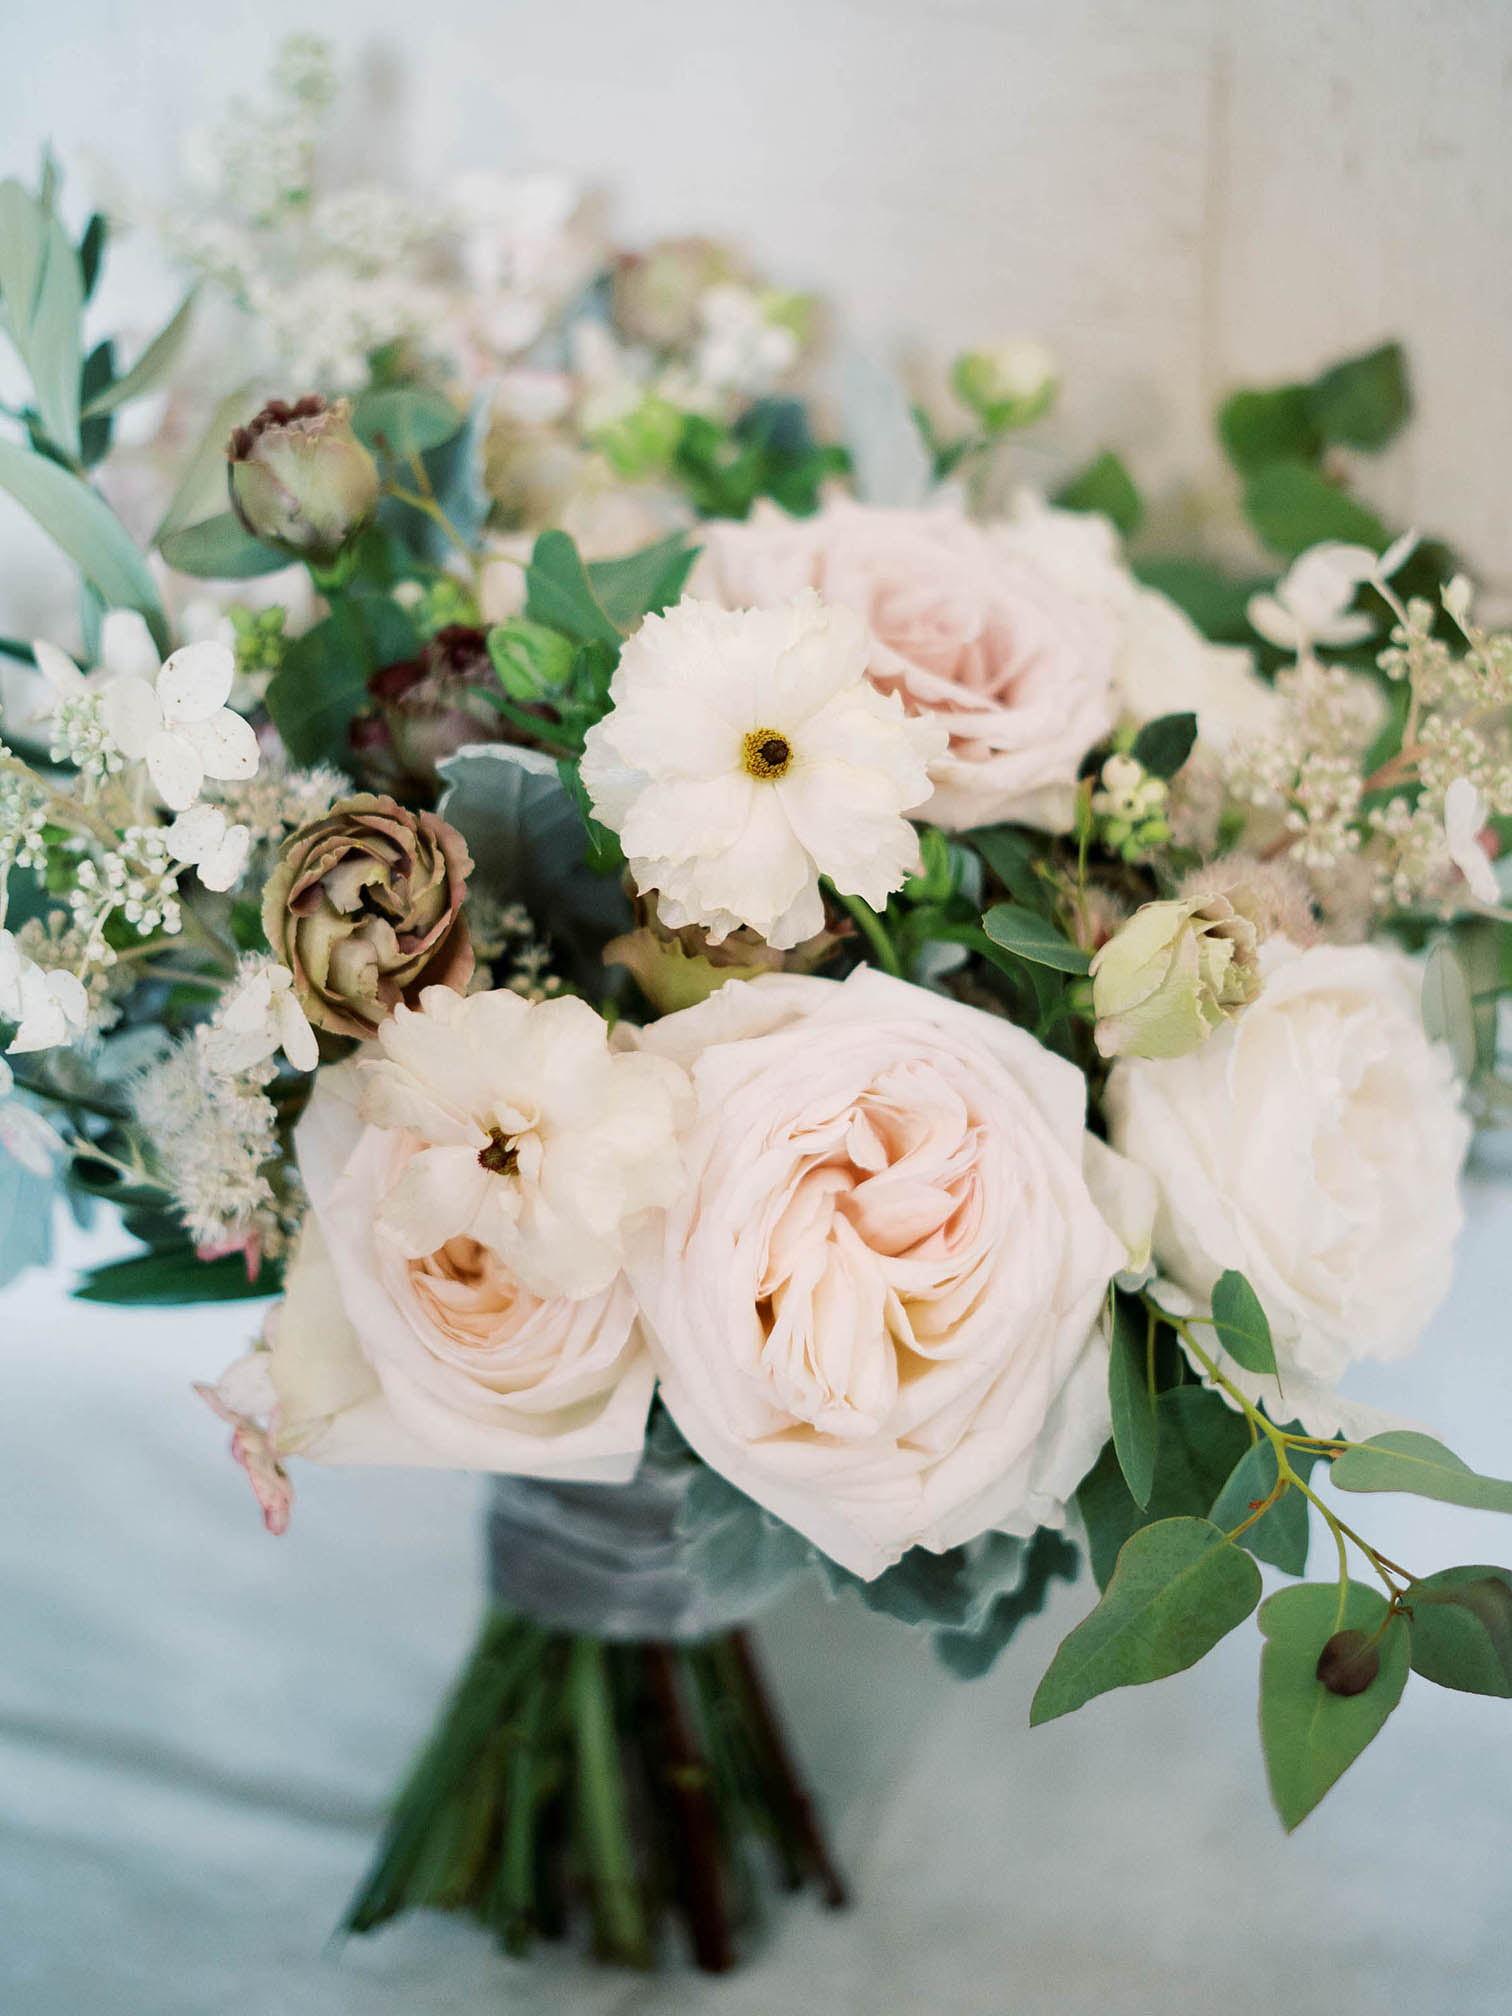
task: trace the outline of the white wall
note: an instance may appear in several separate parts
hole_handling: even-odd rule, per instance
[[[28,169],[47,134],[66,161],[97,153],[146,188],[170,187],[183,134],[260,76],[278,35],[317,20],[391,109],[374,155],[403,176],[427,181],[470,163],[568,165],[614,189],[622,237],[693,227],[737,236],[781,279],[829,291],[868,344],[944,355],[970,341],[1032,332],[1063,356],[1069,390],[1052,447],[1063,458],[1114,440],[1156,491],[1184,472],[1221,498],[1225,482],[1209,441],[1214,398],[1232,382],[1300,373],[1391,333],[1408,341],[1420,395],[1420,424],[1371,481],[1392,512],[1451,532],[1490,577],[1512,583],[1512,495],[1502,473],[1512,447],[1512,5],[1503,0],[903,0],[347,0],[312,9],[293,0],[67,0],[31,3],[6,26],[0,92],[0,167]]]

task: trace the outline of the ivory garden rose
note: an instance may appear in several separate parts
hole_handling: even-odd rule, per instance
[[[1116,1157],[1085,1133],[1085,1083],[1074,1068],[1004,1021],[864,967],[843,983],[792,974],[728,983],[706,1001],[643,1030],[639,1047],[689,1069],[698,1113],[685,1139],[686,1185],[666,1214],[637,1231],[629,1264],[671,1416],[704,1461],[856,1574],[872,1578],[914,1544],[940,1551],[991,1527],[1022,1535],[1055,1523],[1108,1434],[1107,1353],[1096,1323],[1110,1279],[1129,1256],[1109,1219],[1124,1217],[1130,1190]]]
[[[1344,1418],[1335,1387],[1352,1359],[1396,1359],[1410,1352],[1450,1284],[1454,1243],[1463,1218],[1456,1186],[1469,1135],[1447,1054],[1422,1030],[1419,972],[1403,954],[1380,946],[1297,946],[1274,937],[1261,948],[1259,996],[1187,1056],[1122,1059],[1111,1075],[1105,1099],[1115,1147],[1149,1171],[1159,1195],[1153,1250],[1163,1276],[1194,1305],[1205,1305],[1218,1276],[1229,1267],[1248,1275],[1269,1318],[1281,1381],[1261,1380],[1224,1358],[1227,1375],[1281,1419],[1300,1418],[1311,1433],[1334,1434]]]

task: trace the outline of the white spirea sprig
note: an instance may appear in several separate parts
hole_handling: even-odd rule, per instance
[[[131,825],[122,832],[114,849],[98,844],[92,852],[81,852],[75,871],[75,885],[67,898],[76,923],[84,933],[86,962],[110,966],[116,955],[104,936],[107,924],[116,913],[144,939],[157,935],[177,936],[183,925],[177,882],[180,867],[171,858],[162,829]]]
[[[230,1077],[213,1069],[208,1056],[209,1027],[201,1026],[184,1037],[166,1059],[145,1071],[132,1087],[133,1115],[192,1238],[207,1249],[235,1246],[258,1233],[279,1239],[281,1216],[266,1166],[278,1156],[277,1114],[262,1085],[273,1069]]]

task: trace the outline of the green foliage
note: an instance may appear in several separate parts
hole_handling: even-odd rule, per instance
[[[1144,515],[1143,503],[1137,488],[1123,461],[1113,451],[1104,451],[1060,489],[1053,498],[1054,504],[1066,510],[1100,513],[1109,519],[1125,538],[1131,538],[1138,530]]]
[[[54,461],[9,443],[0,442],[0,483],[76,565],[107,607],[135,608],[146,618],[161,649],[167,649],[168,635],[153,579],[142,555],[112,511],[93,490]]]
[[[201,1261],[188,1239],[92,1269],[75,1292],[77,1299],[111,1304],[173,1307],[197,1303],[242,1300],[279,1294],[283,1283],[278,1263],[265,1262],[254,1284],[248,1280],[245,1261],[240,1254],[229,1254],[213,1260]]]
[[[1318,472],[1299,462],[1280,461],[1266,464],[1249,478],[1244,493],[1244,509],[1254,530],[1265,545],[1288,560],[1317,543],[1330,539],[1365,545],[1377,552],[1388,543],[1388,533],[1381,519]]]
[[[659,614],[678,600],[700,549],[689,545],[684,534],[678,531],[657,543],[621,559],[590,562],[585,570],[597,603],[622,633],[633,631],[646,614]]]
[[[524,613],[529,620],[557,630],[578,642],[602,642],[618,648],[622,634],[598,599],[591,579],[572,538],[560,530],[547,530],[536,539],[527,571],[527,593]]]
[[[1176,1517],[1155,1522],[1132,1535],[1121,1551],[1109,1586],[1093,1613],[1064,1640],[1034,1696],[1029,1719],[1036,1725],[1070,1712],[1109,1689],[1159,1680],[1194,1664],[1256,1608],[1263,1586],[1254,1560],[1204,1518]]]
[[[1468,976],[1456,952],[1453,939],[1447,933],[1434,938],[1423,961],[1421,1008],[1424,1029],[1431,1040],[1443,1042],[1447,1046],[1457,1073],[1466,1080],[1474,1074],[1478,1060],[1477,1019]]]
[[[167,376],[182,354],[191,326],[194,297],[192,291],[167,324],[126,373],[89,397],[82,408],[85,419],[111,413],[120,406],[152,390]]]
[[[365,698],[368,680],[378,668],[415,656],[420,640],[409,615],[387,595],[340,597],[328,616],[287,646],[280,669],[270,682],[266,698],[268,710],[293,760],[302,766],[325,762],[342,769],[349,763],[348,728]]]
[[[1018,903],[1010,902],[994,906],[983,915],[982,928],[991,943],[1025,961],[1075,975],[1086,974],[1090,963],[1089,956],[1069,940],[1043,916]]]
[[[1386,1600],[1374,1590],[1349,1582],[1342,1607],[1337,1584],[1298,1584],[1273,1594],[1261,1607],[1259,1621],[1266,1640],[1261,1663],[1260,1726],[1272,1797],[1288,1833],[1301,1822],[1379,1731],[1400,1698],[1409,1672],[1408,1631],[1401,1615],[1389,1617]],[[1381,1662],[1375,1678],[1360,1693],[1348,1695],[1331,1692],[1318,1677],[1318,1662],[1325,1646],[1340,1629],[1360,1631],[1377,1646]]]
[[[1277,1369],[1269,1324],[1256,1294],[1244,1274],[1229,1268],[1221,1275],[1212,1292],[1211,1302],[1213,1326],[1225,1350],[1244,1369],[1258,1375],[1275,1376]]]
[[[972,830],[960,837],[977,851],[1017,905],[1047,915],[1052,898],[1049,883],[1036,872],[1036,862],[1043,856],[1043,839],[1015,826],[999,825]]]
[[[803,1537],[705,1465],[696,1465],[678,1507],[675,1533],[686,1549],[686,1561],[704,1587],[723,1601],[759,1603],[810,1565],[815,1552]]]
[[[1256,1439],[1237,1463],[1213,1503],[1209,1517],[1250,1552],[1296,1577],[1305,1573],[1310,1537],[1309,1501],[1296,1488],[1290,1488],[1240,1535],[1232,1531],[1250,1518],[1256,1506],[1268,1500],[1276,1485],[1278,1473],[1276,1449],[1268,1436]],[[1294,1448],[1288,1452],[1288,1460],[1300,1476],[1306,1477],[1318,1458],[1317,1452]]]
[[[462,430],[466,419],[443,393],[424,386],[406,384],[368,388],[358,397],[352,412],[352,429],[371,453],[403,465],[445,445]]]
[[[957,1678],[972,1679],[988,1671],[1023,1622],[1042,1611],[1055,1581],[1073,1582],[1081,1564],[1076,1547],[1061,1533],[1041,1527],[1026,1544],[1016,1586],[993,1595],[979,1616],[961,1628],[937,1627],[933,1641],[936,1656]]]
[[[1247,611],[1250,596],[1271,586],[1269,577],[1234,579],[1203,562],[1179,558],[1149,559],[1135,563],[1134,571],[1139,581],[1174,601],[1211,641],[1251,645],[1255,642]]]
[[[94,212],[89,218],[77,249],[85,302],[92,297],[102,266],[104,253],[108,240],[108,221],[102,213]]]
[[[1107,1587],[1120,1549],[1133,1533],[1151,1522],[1177,1516],[1205,1518],[1229,1476],[1251,1444],[1246,1421],[1213,1392],[1193,1383],[1162,1391],[1156,1403],[1158,1428],[1156,1465],[1150,1501],[1142,1508],[1131,1495],[1112,1442],[1078,1489],[1077,1500],[1087,1532],[1091,1564],[1098,1586]]]
[[[818,444],[813,436],[805,407],[795,399],[759,400],[729,428],[699,414],[686,414],[674,458],[674,473],[702,516],[744,518],[758,497],[769,496],[793,515],[805,516],[817,509],[821,486],[828,476],[846,473],[850,459],[842,447]]]
[[[1390,342],[1373,351],[1343,361],[1323,373],[1308,390],[1313,418],[1324,440],[1368,452],[1381,450],[1393,439],[1410,418],[1412,405],[1405,353],[1398,342]]]
[[[1464,1566],[1445,1569],[1413,1583],[1406,1599],[1410,1617],[1411,1661],[1414,1670],[1436,1684],[1461,1691],[1512,1699],[1512,1571],[1495,1566]]]
[[[159,541],[159,550],[166,564],[178,571],[195,577],[214,579],[250,579],[289,567],[288,557],[263,544],[248,532],[233,512],[227,510],[212,517],[170,532]]]
[[[486,646],[502,687],[512,700],[522,703],[532,703],[561,689],[568,681],[577,653],[571,640],[558,631],[524,618],[515,618],[489,629]]]
[[[8,332],[31,381],[38,421],[47,438],[72,463],[79,459],[84,283],[79,257],[47,200],[34,198],[12,177],[0,184],[0,309]]]
[[[1158,1443],[1158,1416],[1152,1382],[1153,1340],[1150,1315],[1140,1299],[1114,1291],[1109,1364],[1109,1387],[1113,1448],[1130,1495],[1141,1510],[1148,1508],[1153,1491]]]
[[[81,400],[86,408],[94,396],[112,384],[115,375],[113,342],[107,339],[95,347],[85,359],[81,376]],[[113,418],[108,413],[80,419],[80,460],[86,470],[96,466],[109,451],[113,436]]]
[[[52,1256],[54,1202],[58,1181],[53,1173],[42,1174],[25,1165],[0,1144],[0,1289],[30,1267],[47,1263]]]
[[[1196,742],[1198,729],[1197,718],[1194,712],[1179,712],[1162,716],[1148,722],[1138,731],[1130,752],[1149,774],[1165,780],[1171,779],[1183,766]]]
[[[1239,390],[1220,406],[1217,424],[1220,440],[1233,466],[1247,476],[1274,461],[1293,461],[1312,465],[1321,455],[1326,444],[1312,412],[1310,388],[1300,383],[1271,388]]]
[[[1431,1437],[1409,1429],[1386,1432],[1344,1452],[1332,1463],[1331,1482],[1341,1490],[1360,1493],[1400,1492],[1476,1509],[1512,1513],[1512,1482],[1480,1475]]]

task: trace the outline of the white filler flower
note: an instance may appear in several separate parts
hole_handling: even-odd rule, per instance
[[[88,1019],[89,996],[77,976],[63,969],[45,970],[24,954],[12,932],[0,929],[0,1020],[18,1024],[7,1049],[16,1055],[65,1045],[83,1030]]]
[[[858,618],[808,594],[787,607],[732,611],[689,599],[662,617],[650,617],[625,646],[611,688],[612,709],[588,734],[580,772],[596,815],[619,834],[639,891],[657,890],[659,915],[670,926],[702,925],[716,942],[745,925],[779,949],[794,946],[823,928],[819,876],[878,908],[918,865],[918,842],[905,814],[922,807],[932,792],[926,766],[945,749],[945,730],[936,723],[907,717],[898,698],[880,694],[865,679],[870,647]]]
[[[234,681],[234,654],[222,644],[207,642],[182,647],[164,663],[154,682],[133,673],[116,678],[103,690],[102,709],[106,730],[129,761],[143,760],[165,805],[181,813],[196,802],[207,776],[224,781],[250,779],[257,771],[259,753],[256,735],[248,722],[225,705]]]
[[[466,996],[439,985],[424,990],[418,1011],[400,1005],[377,1033],[385,1058],[363,1065],[362,1118],[376,1127],[406,1130],[412,1151],[378,1208],[378,1228],[410,1259],[434,1254],[454,1238],[468,1237],[495,1253],[533,1294],[581,1299],[605,1290],[621,1269],[625,1220],[669,1200],[680,1180],[681,1160],[674,1136],[688,1088],[682,1071],[663,1059],[610,1052],[604,1020],[576,996],[530,1003],[507,989]]]

